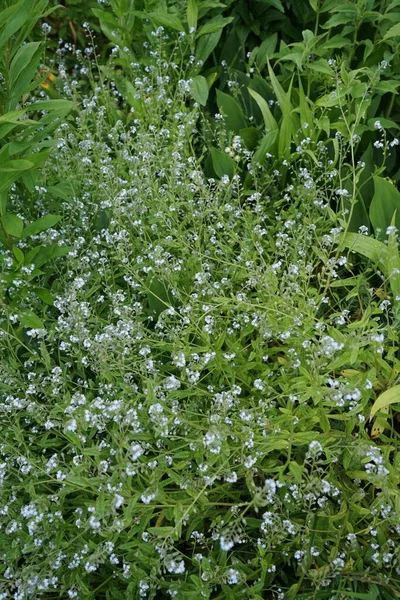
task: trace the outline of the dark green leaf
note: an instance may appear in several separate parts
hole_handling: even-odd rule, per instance
[[[217,90],[216,94],[219,111],[225,118],[225,122],[229,130],[230,130],[238,134],[240,130],[246,128],[247,125],[246,120],[238,103],[234,98],[229,95]]]
[[[396,227],[400,230],[400,193],[393,184],[383,178],[378,176],[373,177],[375,192],[371,204],[369,212],[370,220],[374,228],[376,238],[384,239],[387,237],[386,232],[391,223],[394,212],[397,211],[396,216]]]
[[[236,164],[234,160],[225,153],[220,151],[215,148],[211,148],[211,154],[213,167],[217,176],[221,178],[225,175],[228,175],[231,179],[235,172]]]

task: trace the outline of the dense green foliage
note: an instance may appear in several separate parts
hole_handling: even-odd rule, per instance
[[[399,155],[400,1],[188,0],[115,0],[83,3],[71,0],[64,8],[49,0],[2,1],[0,17],[0,479],[0,599],[119,599],[380,600],[400,599],[400,412],[400,259],[397,236],[400,228]]]

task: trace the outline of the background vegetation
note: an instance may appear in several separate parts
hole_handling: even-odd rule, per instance
[[[391,600],[400,597],[399,399],[400,395],[399,319],[400,127],[400,1],[239,0],[105,0],[99,1],[3,0],[0,13],[0,394],[0,599],[77,598],[86,600],[130,598]]]

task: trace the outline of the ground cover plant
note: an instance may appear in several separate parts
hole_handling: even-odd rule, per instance
[[[51,2],[9,2],[0,13],[0,67],[3,85],[0,97],[0,346],[0,598],[21,600],[39,598],[117,599],[121,598],[390,600],[400,597],[399,312],[400,290],[398,158],[398,29],[393,29],[398,2],[344,5],[355,23],[340,22],[336,4],[310,2],[304,15],[315,34],[303,33],[303,42],[284,39],[278,50],[270,45],[264,61],[255,45],[240,67],[220,61],[227,35],[244,35],[243,20],[256,29],[241,2],[101,2],[88,8],[75,40],[86,39],[85,48],[74,47],[70,40],[55,43],[54,29],[77,31],[73,18],[83,7],[71,2],[68,28]],[[350,61],[339,54],[329,57],[318,29],[322,24],[330,34],[353,39]],[[294,24],[284,35],[297,35],[296,4],[274,1],[268,4]],[[195,57],[201,38],[217,34],[201,43],[212,48],[205,64]],[[360,45],[366,46],[373,23],[377,48],[360,57]],[[109,39],[110,47],[96,49],[96,35]],[[276,37],[282,39],[282,19],[276,19]],[[309,46],[322,50],[310,61]]]

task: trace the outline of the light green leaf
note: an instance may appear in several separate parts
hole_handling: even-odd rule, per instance
[[[172,14],[165,12],[153,12],[148,14],[148,16],[155,24],[160,25],[164,27],[171,28],[180,32],[185,31],[184,27],[182,23],[178,17]]]
[[[12,250],[14,255],[16,259],[20,264],[24,264],[24,255],[21,249],[16,246],[13,246]]]
[[[389,29],[382,39],[382,41],[384,41],[388,39],[391,39],[395,37],[400,37],[400,23],[397,23]]]
[[[198,9],[197,0],[188,0],[187,9],[187,21],[189,28],[190,29],[194,29],[195,31],[197,27],[198,13]]]
[[[39,317],[34,313],[30,312],[23,315],[19,319],[21,324],[25,327],[35,329],[43,329],[45,328],[43,323]]]
[[[400,403],[400,385],[396,385],[382,393],[376,400],[371,409],[370,416],[371,420],[375,414],[379,411],[392,404],[396,403]]]
[[[386,272],[387,266],[387,249],[386,245],[379,241],[370,237],[360,234],[351,232],[347,232],[342,238],[340,244],[340,248],[347,248],[364,256],[377,264]]]
[[[234,17],[229,17],[223,18],[220,16],[210,20],[206,23],[199,29],[195,38],[199,38],[204,35],[214,33],[223,29],[227,25],[233,21]]]
[[[1,222],[4,229],[7,234],[16,237],[21,237],[23,229],[23,222],[20,218],[15,215],[11,214],[7,214],[1,217]]]
[[[72,101],[60,99],[55,99],[51,100],[46,100],[32,103],[24,110],[29,111],[54,111],[52,110],[60,111],[64,111],[67,113],[74,107],[75,103]]]
[[[206,78],[198,74],[198,76],[193,77],[190,86],[191,92],[194,100],[203,106],[205,106],[208,98],[209,93],[209,89]]]
[[[27,225],[23,231],[21,238],[25,238],[37,234],[52,227],[61,220],[62,216],[57,215],[48,214]]]

